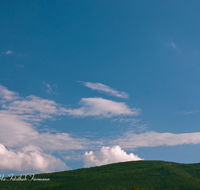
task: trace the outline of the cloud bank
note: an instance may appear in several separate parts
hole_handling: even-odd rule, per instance
[[[123,150],[122,150],[120,146],[115,146],[111,147],[103,147],[99,150],[101,151],[92,152],[94,151],[86,152],[83,158],[85,165],[83,166],[87,167],[104,165],[112,163],[123,162],[127,161],[131,161],[142,160],[142,159],[132,153],[128,154]]]
[[[85,86],[92,89],[92,90],[96,90],[103,93],[108,93],[106,94],[111,95],[117,97],[123,98],[127,98],[130,96],[125,92],[120,92],[106,85],[100,83],[84,82],[83,81],[84,86]]]
[[[67,133],[58,133],[52,134],[48,132],[40,133],[35,128],[43,121],[47,119],[51,119],[56,116],[65,115],[67,114],[66,109],[52,100],[43,99],[32,95],[25,98],[19,97],[18,93],[10,91],[6,88],[4,86],[0,86],[0,103],[1,107],[0,114],[0,169],[15,170],[19,171],[32,169],[38,171],[46,172],[51,171],[68,169],[68,167],[59,159],[49,154],[43,152],[43,150],[48,151],[71,150],[76,150],[83,149],[89,146],[89,141],[85,139],[71,137],[71,135]],[[17,151],[13,150],[6,149],[5,147],[12,148],[17,148],[24,147]]]
[[[19,147],[24,146],[28,144],[33,144],[40,147],[44,150],[72,150],[82,149],[87,146],[88,146],[89,142],[89,141],[83,138],[75,138],[71,137],[71,135],[67,133],[60,133],[52,134],[48,132],[42,133],[38,132],[30,121],[30,116],[28,116],[28,120],[27,122],[27,117],[23,115],[22,116],[20,115],[10,114],[10,112],[1,110],[0,113],[0,143],[4,144],[5,146],[12,147]]]
[[[67,110],[63,107],[55,102],[51,100],[43,99],[32,95],[25,98],[19,97],[18,93],[10,91],[6,88],[4,86],[0,86],[0,97],[1,99],[0,104],[2,109],[0,111],[0,143],[1,143],[8,147],[20,147],[25,146],[31,144],[39,147],[45,150],[72,150],[82,149],[86,146],[88,146],[89,141],[85,139],[71,137],[68,133],[60,133],[52,134],[48,132],[44,133],[40,133],[36,130],[36,126],[46,119],[50,119],[56,116],[65,115],[67,114]]]
[[[2,109],[0,111],[0,143],[1,143],[8,147],[20,147],[25,146],[31,144],[39,147],[45,150],[76,150],[83,149],[89,146],[92,146],[100,142],[92,142],[84,138],[76,138],[67,133],[58,133],[52,134],[48,132],[39,133],[36,127],[42,122],[47,119],[51,119],[57,116],[64,115],[69,115],[85,117],[88,116],[109,117],[123,115],[135,115],[139,114],[140,110],[138,109],[130,109],[125,103],[121,102],[117,102],[100,98],[83,98],[80,103],[82,107],[75,109],[67,109],[62,106],[51,100],[45,99],[32,95],[24,98],[20,97],[18,93],[9,90],[3,86],[0,86],[0,97],[1,99],[0,104]]]
[[[1,159],[0,165],[0,169],[16,170],[20,171],[34,169],[34,170],[38,170],[44,172],[54,171],[56,169],[61,170],[65,170],[69,169],[60,159],[56,158],[53,156],[45,153],[38,147],[31,145],[24,147],[19,151],[10,150],[6,149],[4,145],[0,143],[0,161]]]

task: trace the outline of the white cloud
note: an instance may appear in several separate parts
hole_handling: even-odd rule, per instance
[[[12,147],[19,147],[31,144],[38,146],[44,150],[52,150],[56,151],[61,150],[71,150],[84,149],[89,143],[89,141],[83,138],[75,138],[71,137],[71,135],[67,133],[60,133],[52,134],[48,132],[44,133],[39,133],[31,123],[26,121],[26,117],[24,120],[24,116],[17,115],[11,114],[9,112],[1,110],[0,113],[0,143],[4,144],[5,146]]]
[[[171,45],[173,48],[177,48],[175,44],[172,42],[171,41]]]
[[[42,83],[46,85],[48,89],[47,91],[50,95],[52,93],[52,89],[50,85],[45,83]]]
[[[0,169],[16,170],[20,171],[25,170],[29,170],[33,169],[34,170],[38,170],[44,172],[54,171],[56,169],[61,170],[65,170],[69,168],[59,159],[53,156],[45,153],[38,147],[31,145],[22,148],[18,151],[10,150],[6,149],[4,145],[0,143],[0,161],[1,159],[0,165]]]
[[[122,150],[120,146],[115,146],[111,147],[103,147],[99,150],[101,151],[92,152],[94,151],[86,152],[83,158],[85,164],[85,167],[97,166],[120,162],[131,161],[142,160],[142,159],[132,153],[128,154],[123,150]]]
[[[80,116],[84,116],[82,117],[89,116],[98,116],[109,117],[123,115],[137,115],[140,113],[140,109],[135,109],[137,108],[130,109],[125,103],[121,102],[116,102],[114,101],[101,98],[82,98],[80,102],[80,103],[82,106],[81,108],[75,109],[68,109],[68,111],[67,111],[69,115]]]
[[[10,111],[10,113],[20,115],[26,115],[28,120],[29,119],[34,120],[34,119],[43,120],[41,119],[51,118],[53,114],[54,115],[65,115],[67,111],[66,109],[54,102],[55,101],[40,98],[33,95],[32,95],[25,98],[16,100],[8,104],[6,104],[2,105],[2,108],[6,110]]]
[[[10,114],[19,115],[23,116],[24,120],[35,121],[41,121],[48,118],[52,118],[54,116],[67,115],[65,114],[76,116],[80,116],[84,117],[88,116],[92,116],[109,117],[123,115],[137,115],[140,113],[140,109],[133,108],[133,109],[129,108],[124,102],[117,102],[101,98],[82,98],[79,103],[82,107],[75,109],[67,109],[63,107],[55,102],[51,100],[43,99],[33,95],[28,96],[25,98],[20,98],[17,93],[7,90],[8,89],[0,85],[0,96],[2,105],[1,107],[5,110],[7,110]]]
[[[0,86],[0,97],[2,100],[1,99],[0,103],[5,103],[7,101],[12,101],[16,99],[17,97],[18,99],[18,93],[11,91],[10,91],[5,87],[1,85]]]
[[[173,42],[171,42],[170,46],[175,49],[178,50],[179,53],[181,53],[181,52]]]
[[[138,123],[140,120],[132,118],[118,118],[120,119],[115,119],[111,120],[114,122],[115,121],[122,123],[128,123],[128,124],[133,126],[137,126],[139,125],[135,123]]]
[[[38,146],[46,150],[62,150],[83,149],[88,143],[87,139],[79,138],[75,138],[71,137],[68,133],[60,133],[52,134],[48,132],[44,133],[39,133],[34,125],[37,124],[37,125],[45,119],[50,118],[57,116],[66,114],[67,110],[60,105],[56,104],[54,101],[50,100],[43,99],[32,95],[25,98],[19,97],[17,93],[7,90],[8,89],[0,85],[0,98],[2,99],[1,103],[3,108],[0,112],[0,142],[6,146],[11,147],[16,147],[25,146],[31,144]]]
[[[43,83],[47,88],[47,92],[50,94],[58,94],[54,92],[53,93],[52,87],[57,87],[57,85],[55,85],[51,86],[51,85],[44,82]]]
[[[67,111],[68,110],[55,102],[51,100],[45,99],[32,95],[28,96],[25,98],[19,97],[18,93],[11,91],[10,91],[5,87],[1,85],[0,86],[0,103],[2,108],[8,112],[13,115],[23,115],[23,118],[27,120],[34,121],[41,121],[47,118],[52,118],[52,116],[61,115],[66,115]]]
[[[11,54],[15,53],[13,52],[10,50],[9,49],[6,53],[7,55]]]
[[[67,133],[60,133],[58,132],[53,134],[48,132],[39,133],[36,129],[36,124],[38,125],[46,119],[50,119],[55,116],[63,115],[67,114],[77,116],[98,116],[109,117],[119,115],[138,115],[140,110],[136,109],[131,109],[124,103],[120,102],[120,103],[100,98],[85,98],[81,100],[83,107],[76,109],[67,109],[63,107],[55,102],[51,100],[43,99],[32,95],[25,98],[19,97],[18,93],[10,91],[6,88],[0,85],[0,98],[2,99],[1,104],[2,110],[0,110],[0,143],[1,143],[8,147],[20,147],[32,144],[41,148],[44,150],[73,150],[84,149],[90,144],[94,145],[96,142],[91,142],[84,138],[76,138]],[[100,144],[97,141],[96,144]]]
[[[123,137],[113,141],[111,141],[111,144],[114,144],[118,143],[122,148],[130,148],[149,147],[153,147],[165,145],[166,146],[171,146],[187,144],[199,144],[200,142],[200,132],[190,133],[175,134],[171,133],[160,133],[152,131],[148,132],[139,134],[136,134],[132,132],[127,132]]]
[[[16,64],[16,67],[22,68],[26,67],[24,65],[20,64]]]
[[[130,96],[125,92],[120,92],[106,85],[100,83],[84,82],[83,81],[84,86],[85,86],[92,89],[92,90],[96,90],[100,92],[106,93],[110,95],[122,98],[127,98]]]
[[[183,111],[176,112],[174,113],[184,114],[188,115],[186,114],[191,114],[199,112],[199,110],[188,111],[182,110]]]

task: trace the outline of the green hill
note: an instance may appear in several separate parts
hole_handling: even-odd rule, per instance
[[[49,178],[51,181],[0,181],[0,189],[3,190],[15,189],[24,190],[41,190],[100,190],[104,189],[109,190],[129,190],[131,186],[135,186],[139,188],[143,188],[146,190],[195,190],[200,189],[200,164],[182,164],[170,162],[158,161],[134,161],[130,162],[111,164],[98,167],[86,168],[69,171],[50,173],[34,175],[36,179]]]

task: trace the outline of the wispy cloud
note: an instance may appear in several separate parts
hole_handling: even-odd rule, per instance
[[[9,49],[6,53],[5,51],[5,54],[10,55],[10,54],[14,54],[14,52],[10,50]]]
[[[122,123],[128,123],[133,126],[135,126],[137,122],[138,123],[140,120],[133,118],[119,118],[111,120],[114,122],[116,121]]]
[[[88,152],[87,151],[83,157],[84,163],[85,163],[85,167],[97,166],[120,162],[131,161],[142,160],[142,159],[132,153],[128,154],[123,150],[122,150],[120,146],[114,146],[112,147],[103,147],[98,151],[93,152],[93,151]]]
[[[182,110],[183,111],[175,112],[174,113],[182,114],[180,115],[185,114],[191,114],[199,112],[199,110],[188,111]]]
[[[92,90],[96,90],[103,93],[108,93],[106,94],[111,95],[117,97],[123,98],[127,98],[130,96],[125,92],[121,92],[114,89],[106,85],[99,83],[86,82],[82,82],[84,85],[85,86],[92,89]]]
[[[132,128],[132,130],[138,133],[138,132],[142,133],[141,132],[147,131],[148,125],[150,124],[142,124],[139,119],[131,118],[118,118],[116,119],[112,119],[112,122],[118,122],[122,124]]]
[[[173,42],[171,42],[169,46],[170,46],[175,49],[180,53],[181,53],[181,52]]]
[[[148,132],[142,133],[139,134],[135,134],[134,132],[128,132],[122,137],[116,140],[109,142],[112,144],[118,144],[123,148],[133,148],[146,147],[150,147],[163,146],[163,145],[167,146],[171,146],[187,144],[199,144],[200,142],[200,132],[188,133],[177,134],[169,133],[160,133],[152,131]]]
[[[132,108],[134,109],[129,108],[124,102],[116,102],[114,101],[101,98],[82,98],[80,102],[80,104],[83,106],[77,109],[68,109],[68,111],[67,111],[69,115],[86,117],[87,116],[93,116],[108,117],[124,115],[136,115],[140,114],[141,109]]]
[[[172,42],[171,41],[171,45],[175,50],[177,48],[175,44]]]
[[[10,50],[9,50],[5,52],[3,52],[3,54],[10,55],[14,54],[15,56],[22,57],[22,56],[25,57],[27,56],[27,54],[21,53],[17,53]]]
[[[24,65],[21,64],[17,64],[16,67],[23,68],[24,68]]]
[[[52,90],[52,87],[57,87],[57,85],[55,85],[51,86],[51,85],[44,82],[43,83],[47,88],[47,92],[50,94],[58,94],[56,93]]]

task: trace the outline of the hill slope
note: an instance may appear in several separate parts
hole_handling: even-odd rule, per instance
[[[200,189],[200,164],[180,164],[171,162],[157,161],[134,161],[132,162],[128,162],[112,164],[107,165],[98,167],[86,168],[69,171],[60,172],[43,174],[39,174],[34,177],[37,178],[49,178],[51,181],[0,181],[0,190],[6,190],[10,189],[14,190],[17,189],[24,190],[22,189],[38,190],[40,189],[47,190],[100,190],[104,189],[109,190],[129,190],[131,186],[135,186],[139,188],[143,188],[146,190],[180,190],[195,190]]]

